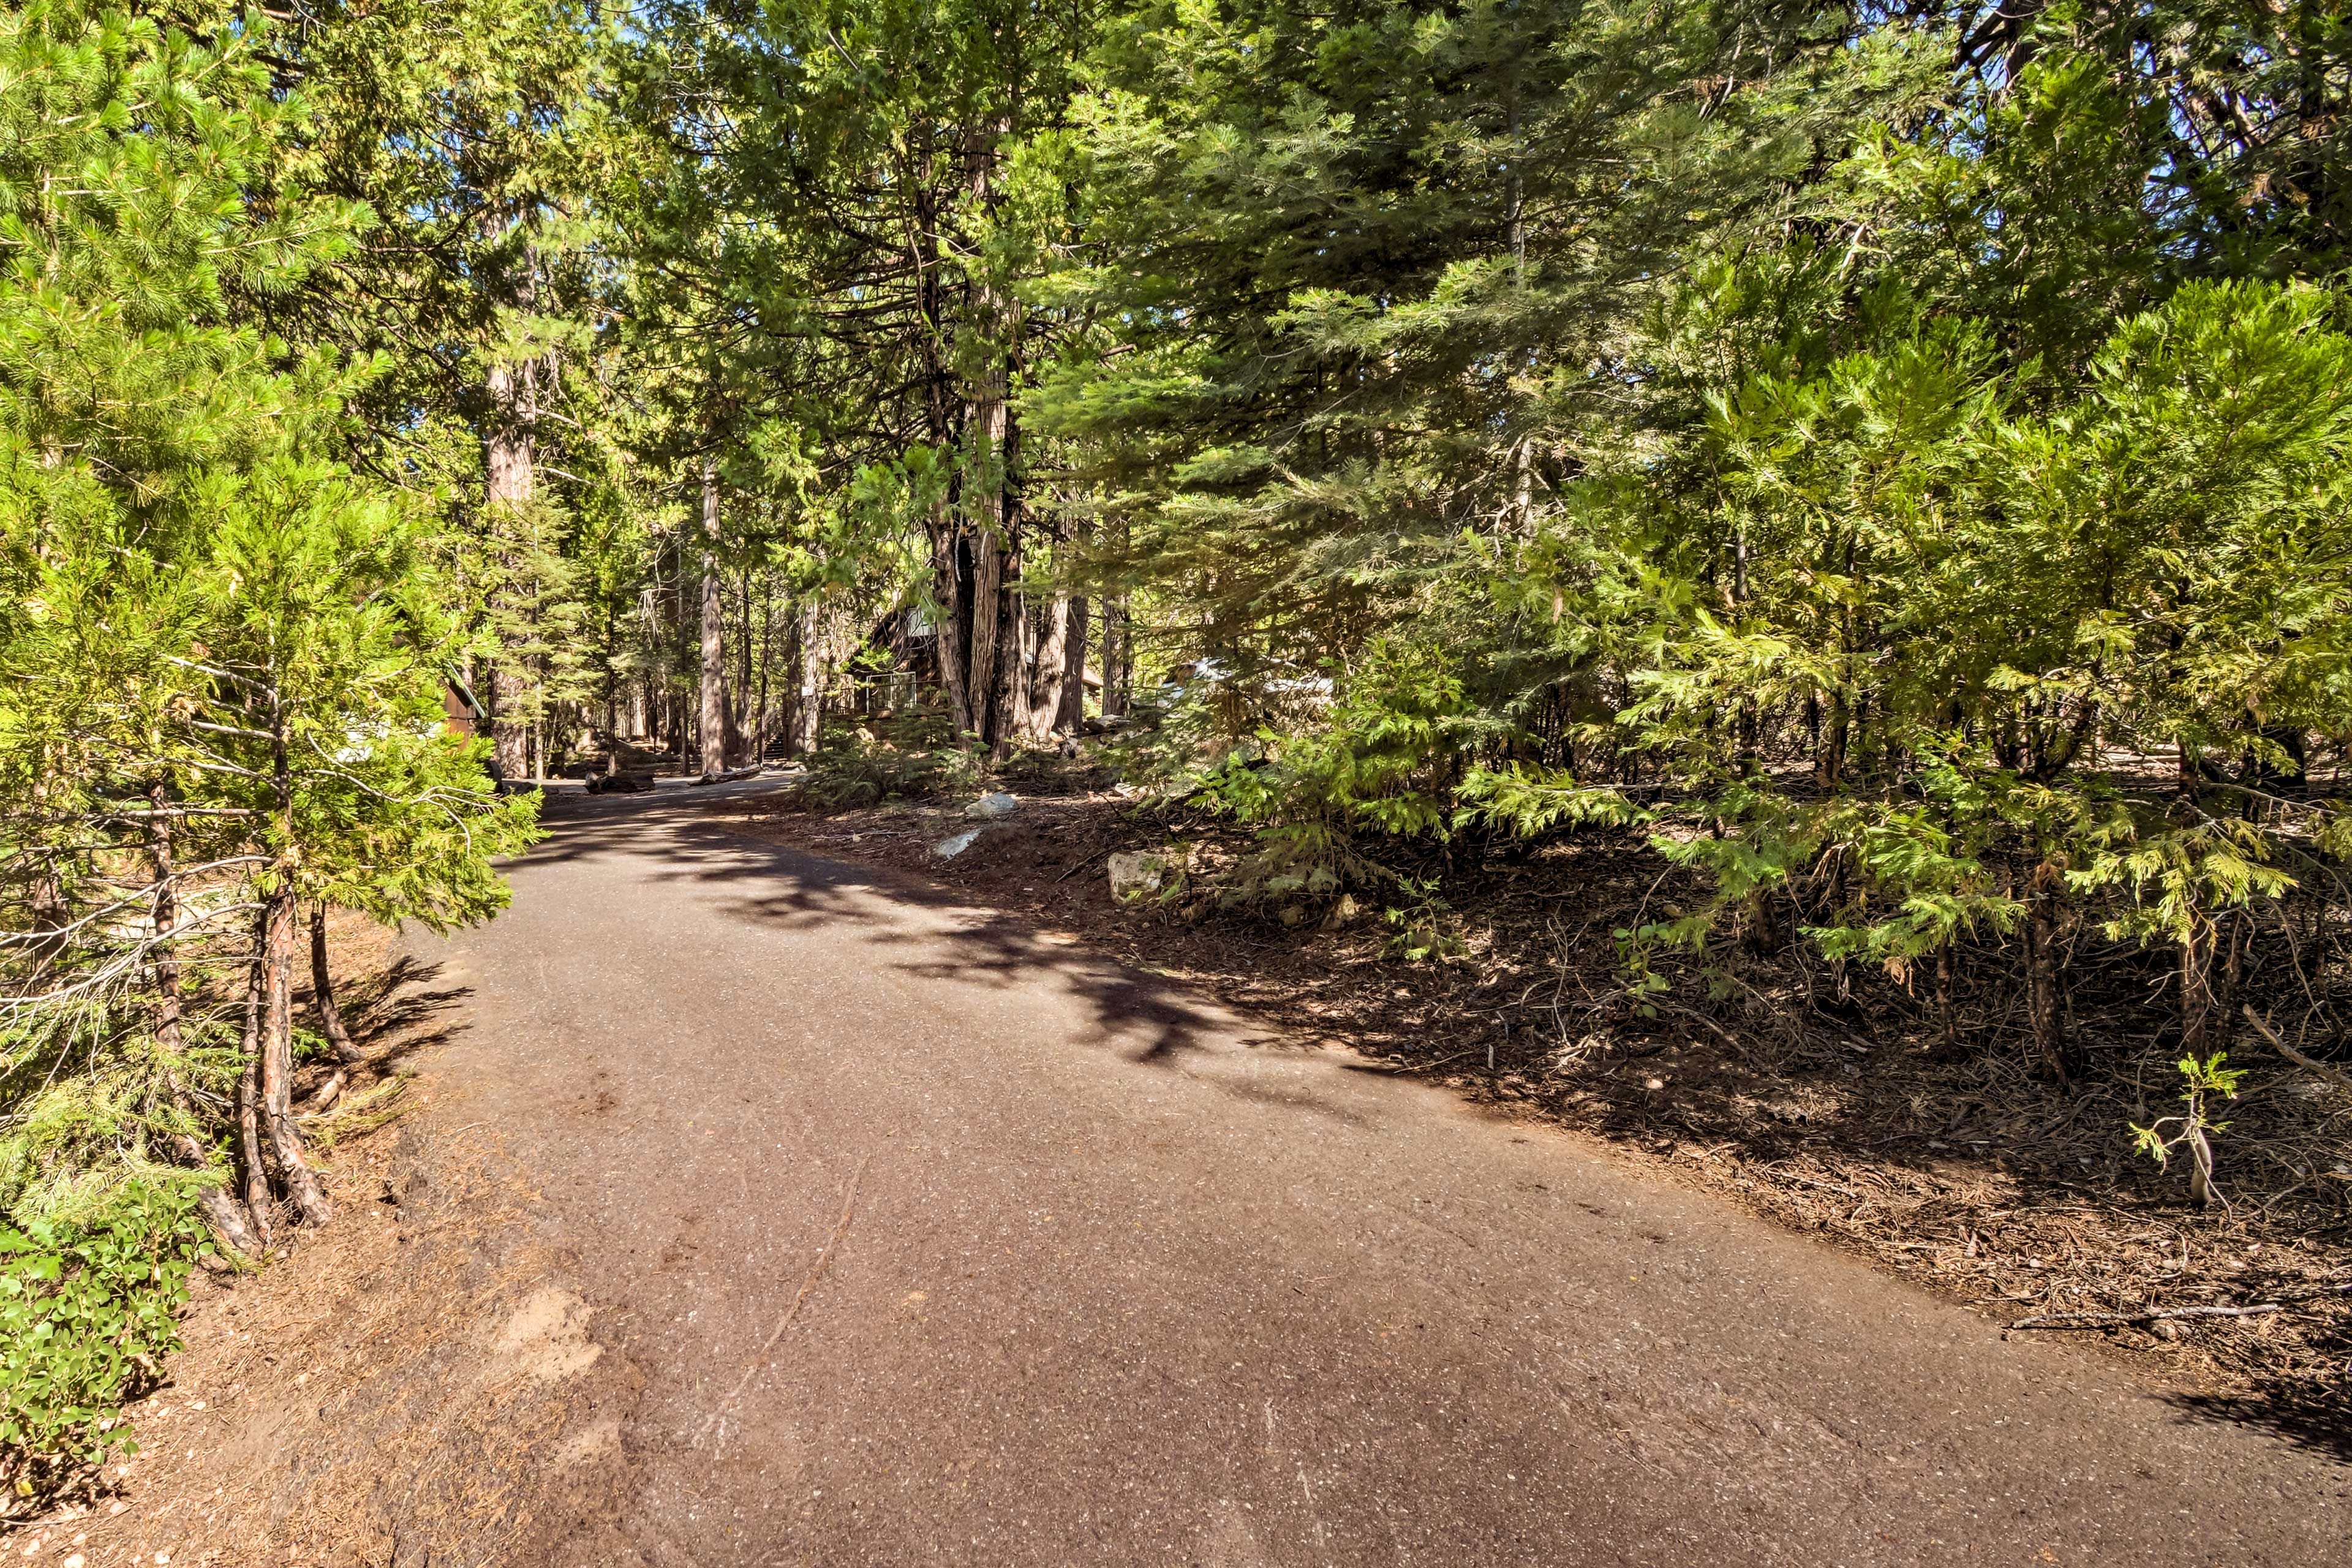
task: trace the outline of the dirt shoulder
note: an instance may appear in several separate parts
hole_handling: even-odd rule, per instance
[[[2105,1352],[2182,1402],[2352,1458],[2352,1102],[2281,1062],[2255,1063],[2221,1153],[2232,1206],[2210,1214],[2189,1205],[2182,1178],[2133,1155],[2129,1126],[2173,1091],[2158,1059],[2135,1086],[2069,1089],[2034,1079],[2017,1052],[1947,1037],[1929,1010],[1858,985],[1844,998],[1777,994],[1760,972],[1718,978],[1728,998],[1696,1004],[1684,986],[1643,1009],[1626,994],[1612,931],[1668,910],[1682,889],[1643,845],[1601,835],[1488,858],[1479,868],[1417,868],[1443,894],[1414,916],[1444,933],[1448,957],[1415,963],[1399,955],[1401,926],[1378,908],[1287,917],[1190,895],[1248,849],[1231,826],[1191,815],[1146,812],[1118,794],[1029,796],[950,859],[933,847],[977,826],[956,806],[898,803],[846,812],[810,810],[789,790],[709,805],[709,819],[739,833],[929,878],[969,900],[1018,912],[1145,969],[1198,983],[1255,1017],[1444,1082],[1468,1099],[1600,1136],[1626,1159],[1838,1244],[2010,1325],[2043,1318],[2084,1326],[2015,1330]],[[1113,853],[1159,851],[1190,871],[1171,898],[1125,906],[1111,899],[1105,866]]]
[[[292,1245],[259,1269],[199,1268],[184,1317],[184,1351],[169,1362],[163,1384],[126,1409],[140,1448],[104,1473],[100,1490],[8,1534],[6,1550],[32,1562],[94,1568],[124,1563],[367,1565],[500,1561],[499,1542],[578,1511],[611,1483],[609,1461],[633,1378],[592,1341],[569,1260],[539,1243],[530,1222],[538,1195],[487,1123],[467,1124],[462,1090],[419,1061],[453,1035],[465,991],[404,955],[393,933],[338,916],[333,943],[342,1013],[371,1062],[345,1100],[354,1110],[311,1126],[315,1156],[336,1212],[324,1228],[288,1231]],[[299,1075],[306,1094],[332,1072],[322,1062]]]

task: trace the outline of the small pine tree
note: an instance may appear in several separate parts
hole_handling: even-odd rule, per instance
[[[237,302],[282,291],[351,245],[365,210],[308,194],[287,172],[304,107],[273,92],[258,26],[227,23],[185,34],[122,12],[66,2],[0,12],[0,1209],[23,1221],[93,1214],[135,1177],[198,1194],[225,1239],[245,1245],[270,1232],[273,1172],[305,1216],[327,1212],[291,1114],[290,969],[297,905],[306,898],[440,925],[484,917],[505,897],[490,861],[529,839],[529,805],[490,795],[474,746],[442,732],[439,669],[456,647],[446,599],[417,546],[428,516],[404,497],[338,466],[342,401],[376,369],[271,338],[242,321]],[[225,1140],[243,1180],[225,1189],[215,1148]]]

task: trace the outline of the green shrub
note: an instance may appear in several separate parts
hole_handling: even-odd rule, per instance
[[[1360,668],[1339,684],[1328,707],[1292,729],[1263,728],[1253,741],[1224,749],[1197,776],[1196,804],[1256,826],[1261,848],[1237,869],[1235,881],[1277,898],[1394,880],[1352,847],[1360,830],[1410,837],[1444,835],[1451,828],[1451,770],[1467,710],[1460,683],[1439,652],[1381,639],[1368,647]]]
[[[24,1510],[116,1453],[135,1448],[121,1408],[160,1378],[163,1359],[181,1346],[178,1320],[192,1262],[210,1247],[204,1226],[184,1194],[135,1184],[91,1223],[72,1227],[37,1223],[21,1231],[0,1226],[0,1518]]]
[[[826,730],[816,753],[807,760],[808,777],[796,793],[828,811],[853,809],[896,798],[921,798],[975,790],[982,782],[977,762],[968,750],[959,745],[950,722],[943,715],[914,711],[887,719],[838,723]]]

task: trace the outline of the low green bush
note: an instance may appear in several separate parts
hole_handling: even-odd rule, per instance
[[[161,1377],[163,1359],[181,1346],[178,1316],[193,1262],[211,1246],[204,1226],[185,1194],[133,1184],[94,1220],[71,1226],[36,1223],[20,1231],[0,1225],[0,1519],[26,1510],[65,1484],[117,1454],[136,1448],[121,1409]]]
[[[970,750],[959,744],[951,722],[942,714],[910,712],[887,718],[838,721],[827,727],[816,753],[806,760],[808,777],[797,792],[822,808],[843,811],[897,798],[917,799],[974,791],[982,782],[979,764]]]

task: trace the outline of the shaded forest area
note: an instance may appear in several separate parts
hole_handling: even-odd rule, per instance
[[[0,1474],[28,1508],[128,1440],[112,1412],[157,1372],[193,1260],[265,1255],[326,1214],[296,1087],[374,1091],[329,1005],[296,999],[331,910],[446,927],[491,916],[507,896],[493,864],[534,837],[532,780],[807,762],[803,796],[835,809],[1110,768],[1128,823],[1183,824],[1165,907],[1203,926],[1349,929],[1408,994],[1500,976],[1737,1066],[1750,1101],[1796,1104],[1827,1075],[1902,1100],[1927,1060],[1971,1083],[1987,1161],[2093,1147],[2184,1236],[2297,1248],[2293,1402],[2340,1392],[2351,1166],[2343,760],[2352,738],[2352,323],[2345,295],[2352,28],[2330,4],[1203,3],[811,0],[608,6],[562,0],[403,0],[285,7],[40,0],[0,7]],[[1537,938],[1482,900],[1570,861],[1610,868]],[[1496,1041],[1497,1065],[1582,1049],[1589,1032],[1560,1010]],[[2105,1310],[2158,1298],[2119,1273]]]

